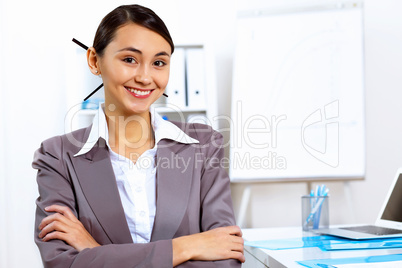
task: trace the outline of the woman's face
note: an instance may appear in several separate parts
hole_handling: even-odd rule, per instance
[[[99,68],[103,80],[105,91],[105,101],[106,107],[113,107],[117,113],[125,115],[148,113],[150,105],[156,101],[163,93],[167,85],[169,76],[170,64],[171,48],[168,42],[161,36],[155,32],[134,23],[130,23],[118,29],[115,36],[114,40],[105,48],[103,56],[99,59]]]

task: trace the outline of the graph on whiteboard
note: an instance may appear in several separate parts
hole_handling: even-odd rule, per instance
[[[364,144],[363,26],[362,7],[354,7],[253,16],[238,17],[237,38],[233,78],[231,146],[230,151],[230,176],[234,180],[285,178],[332,178],[363,177],[365,167]]]

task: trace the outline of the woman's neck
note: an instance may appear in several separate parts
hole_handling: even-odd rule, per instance
[[[105,108],[105,111],[108,128],[109,138],[109,145],[113,151],[130,159],[135,162],[142,153],[154,146],[154,135],[151,123],[150,112],[145,112],[141,114],[136,114],[128,115],[116,110],[112,111]]]

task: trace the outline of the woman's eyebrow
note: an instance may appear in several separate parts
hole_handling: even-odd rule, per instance
[[[139,50],[133,47],[127,47],[122,49],[121,49],[116,52],[127,51],[129,51],[141,54],[143,53]]]
[[[140,50],[133,47],[128,47],[121,49],[116,52],[128,51],[136,53],[143,54]],[[167,52],[164,51],[160,52],[154,55],[157,56],[166,56],[170,57],[170,56]]]
[[[166,53],[168,52],[163,51],[161,52],[160,52],[154,55],[157,56],[166,56],[170,57],[170,54]]]

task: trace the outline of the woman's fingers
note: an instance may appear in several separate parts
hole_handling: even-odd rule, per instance
[[[243,262],[245,261],[244,252],[244,241],[242,237],[241,238],[242,234],[241,229],[237,226],[231,226],[227,227],[222,227],[223,230],[228,232],[228,235],[219,238],[220,241],[223,241],[223,243],[226,247],[225,250],[228,250],[228,258],[238,259],[239,261]]]
[[[69,239],[68,238],[66,233],[57,231],[53,231],[53,232],[46,234],[42,239],[42,241],[46,242],[50,240],[57,239],[65,241]]]
[[[45,208],[46,212],[55,212],[55,213],[44,218],[39,226],[40,231],[39,236],[43,241],[48,241],[54,239],[59,239],[64,241],[79,251],[80,251],[86,248],[91,248],[95,247],[99,245],[88,232],[80,221],[79,221],[68,207],[57,205],[53,205]]]
[[[227,235],[220,235],[218,239],[218,240],[222,242],[223,240],[223,244],[227,247],[224,249],[228,250],[229,258],[237,259],[242,262],[246,261],[245,260],[244,253],[244,241],[242,237],[242,233],[240,227],[236,226],[230,226],[226,227],[222,227],[213,230],[226,232]]]
[[[55,214],[52,215],[47,217],[42,221],[40,227],[38,228],[42,231],[39,234],[39,238],[43,239],[46,235],[54,231],[65,232],[66,228],[66,222],[65,224],[63,220],[64,220],[62,215],[58,214],[59,215]]]
[[[244,250],[243,245],[244,243],[241,232],[240,228],[236,226],[229,226],[227,227],[222,227],[210,230],[202,233],[189,236],[191,239],[186,243],[185,248],[189,248],[192,254],[190,258],[196,260],[203,260],[207,261],[214,260],[220,260],[233,258],[238,260],[244,263],[245,260],[243,252]]]
[[[240,228],[241,227],[235,226],[229,226],[225,227],[219,227],[227,231],[229,234],[234,235],[241,237],[242,237],[242,232]]]
[[[236,259],[243,263],[245,262],[245,257],[243,253],[242,252],[232,251],[231,251],[229,255],[231,256],[228,258],[232,259]]]
[[[41,222],[39,226],[40,231],[41,230],[46,226],[52,222],[57,221],[62,222],[66,222],[68,219],[63,215],[59,213],[54,213],[44,218]]]
[[[233,245],[231,245],[235,248],[232,250],[238,250],[243,252],[243,250],[244,240],[240,237],[233,237],[235,238],[231,238],[231,241]]]
[[[42,231],[39,233],[39,237],[42,238],[46,236],[49,232],[58,231],[65,232],[68,225],[77,224],[75,223],[80,223],[79,221],[71,211],[68,207],[57,205],[52,205],[44,209],[48,212],[56,212],[48,216],[43,219],[38,228]]]
[[[79,220],[76,217],[68,207],[59,205],[52,205],[44,209],[48,212],[57,212],[63,215],[67,218],[75,222]]]

